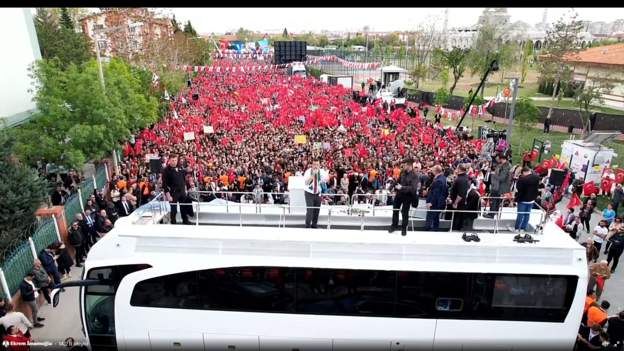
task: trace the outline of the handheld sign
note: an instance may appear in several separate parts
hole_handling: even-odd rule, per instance
[[[193,132],[185,132],[184,135],[184,141],[194,140],[195,138],[195,133]]]
[[[204,125],[203,129],[205,134],[210,134],[214,133],[214,130],[212,126]]]
[[[294,140],[296,144],[306,144],[307,140],[306,135],[296,135]]]

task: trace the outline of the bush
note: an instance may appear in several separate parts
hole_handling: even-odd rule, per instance
[[[36,171],[21,163],[15,156],[15,138],[5,129],[0,131],[0,195],[0,243],[0,262],[5,258],[6,254],[21,243],[31,235],[37,224],[35,212],[46,200],[50,189],[48,181],[38,175]]]
[[[320,79],[320,76],[325,73],[320,69],[315,68],[307,65],[306,70],[310,76],[312,76],[318,79]]]
[[[576,87],[577,88],[584,83],[577,81],[573,81],[569,83],[563,82],[561,83],[557,90],[557,94],[559,94],[559,90],[563,87],[563,97],[570,98],[574,97]],[[540,79],[538,88],[538,92],[547,95],[552,96],[554,87],[554,80],[542,80]]]
[[[436,91],[434,103],[442,106],[446,105],[448,101],[450,96],[448,90],[444,88],[441,88]]]

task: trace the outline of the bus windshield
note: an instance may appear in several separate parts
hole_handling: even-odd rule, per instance
[[[84,315],[89,340],[93,350],[99,350],[116,349],[115,319],[114,310],[115,293],[122,279],[128,274],[150,267],[149,265],[126,265],[122,266],[95,268],[90,270],[87,275],[87,279],[94,279],[107,282],[97,285],[92,285],[84,287],[85,291],[84,302]]]

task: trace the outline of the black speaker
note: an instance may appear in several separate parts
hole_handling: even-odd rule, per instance
[[[199,95],[198,93],[194,93],[192,96],[193,100],[197,101],[199,99]]]
[[[549,179],[549,183],[554,186],[562,186],[566,176],[567,176],[567,172],[566,170],[558,169],[552,169],[551,172]]]
[[[153,158],[155,159],[150,159],[149,162],[150,173],[153,174],[158,174],[161,172],[162,168],[162,163],[160,159],[161,158]]]
[[[189,78],[189,80],[187,80],[187,86],[190,88],[192,86],[192,82]]]

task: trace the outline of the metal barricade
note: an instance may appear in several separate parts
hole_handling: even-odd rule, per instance
[[[327,229],[331,229],[333,224],[333,217],[340,211],[349,216],[358,216],[360,231],[366,228],[367,217],[377,217],[379,212],[390,212],[392,217],[393,212],[400,210],[383,206],[376,206],[372,203],[366,202],[371,207],[365,209],[358,207],[360,198],[374,199],[380,194],[354,194],[351,198],[351,202],[347,205],[323,205],[319,207],[299,206],[288,204],[274,204],[280,209],[277,227],[287,227],[287,215],[291,214],[291,209],[327,209]],[[497,199],[505,200],[505,197],[481,197],[482,204],[481,209],[474,211],[451,209],[436,209],[437,214],[441,216],[451,213],[449,232],[453,232],[453,224],[459,213],[469,213],[477,215],[475,219],[485,218],[484,214],[491,214],[489,206],[482,205],[488,200]],[[157,218],[163,218],[169,210],[169,204],[163,193],[159,193],[149,204],[152,211],[152,217],[155,224]],[[203,193],[220,194],[230,197],[234,195],[247,195],[262,196],[266,195],[289,196],[289,192],[278,193],[274,192],[264,192],[255,194],[251,192],[234,192],[218,191],[212,192],[194,191],[189,193],[199,195]],[[239,226],[243,228],[243,215],[248,213],[244,208],[255,208],[255,214],[261,214],[263,205],[258,203],[238,203]],[[195,225],[200,225],[199,216],[201,209],[214,206],[226,208],[226,213],[230,213],[231,204],[227,201],[223,204],[215,204],[208,206],[204,203],[197,201]],[[499,225],[502,220],[503,209],[509,209],[515,207],[504,207],[500,205],[493,218],[494,224],[492,230],[495,234],[506,230]],[[540,218],[536,226],[536,232],[542,227],[546,220],[544,208],[537,206],[540,210]],[[323,194],[320,196],[331,197],[344,197],[346,194]],[[418,218],[409,217],[409,222],[414,231],[414,223]],[[529,216],[534,215],[533,211],[528,211]],[[158,210],[158,215],[153,211]],[[466,230],[474,230],[474,227]],[[160,206],[155,206],[156,202]],[[517,217],[518,212],[515,211]]]

